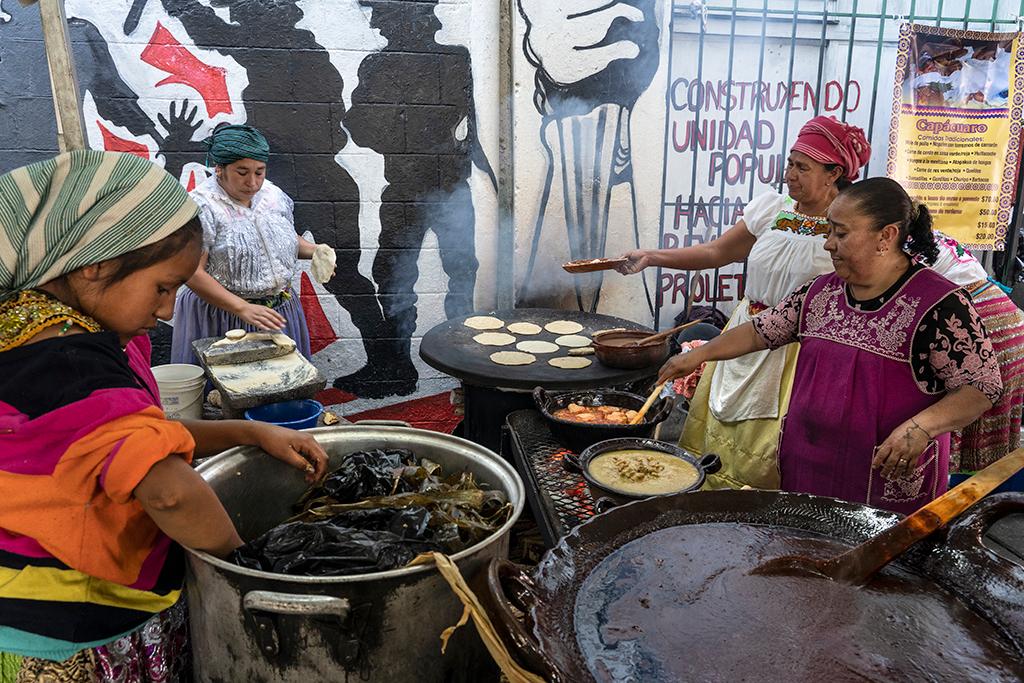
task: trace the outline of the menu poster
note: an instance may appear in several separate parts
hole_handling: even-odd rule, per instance
[[[1024,43],[1018,33],[991,33],[902,24],[897,59],[887,169],[888,175],[901,183],[911,196],[927,205],[933,216],[935,228],[949,234],[966,247],[976,250],[1003,250],[1015,196],[1020,158],[1022,115],[1024,108]]]

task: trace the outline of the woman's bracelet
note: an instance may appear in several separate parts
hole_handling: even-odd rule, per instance
[[[910,418],[911,425],[917,429],[923,432],[930,441],[934,439],[929,432],[925,430],[918,424],[914,418]]]

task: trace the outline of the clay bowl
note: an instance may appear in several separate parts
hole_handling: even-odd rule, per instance
[[[638,340],[650,336],[651,332],[636,330],[602,332],[594,336],[592,342],[596,357],[605,366],[621,369],[637,369],[662,364],[670,353],[670,340],[666,339],[638,346],[632,343]]]

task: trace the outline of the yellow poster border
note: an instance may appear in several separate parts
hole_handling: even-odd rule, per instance
[[[1017,40],[1010,75],[1011,90],[1009,103],[1010,135],[1003,153],[1003,174],[997,186],[991,184],[935,182],[926,187],[906,189],[927,189],[947,191],[996,191],[995,207],[996,237],[993,242],[972,243],[966,240],[961,244],[968,249],[1004,251],[1006,244],[1006,236],[1013,210],[1021,158],[1021,146],[1024,111],[1024,35],[1016,32],[995,33],[939,27],[906,22],[900,26],[894,82],[887,159],[887,175],[892,178],[895,174],[897,157],[900,150],[900,116],[902,112],[906,71],[911,58],[912,40],[916,34],[921,34],[972,40],[998,41]],[[972,115],[965,113],[958,118],[986,118],[983,114]]]

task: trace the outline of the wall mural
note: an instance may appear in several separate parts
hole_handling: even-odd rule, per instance
[[[371,408],[375,399],[433,394],[448,382],[418,361],[415,342],[427,329],[444,319],[473,311],[477,274],[477,225],[491,225],[494,217],[477,215],[477,194],[496,192],[495,178],[479,139],[471,51],[471,2],[374,0],[135,0],[121,4],[66,0],[69,34],[76,62],[89,142],[93,147],[134,153],[158,161],[190,189],[206,177],[202,141],[219,122],[246,123],[262,129],[272,147],[267,176],[295,200],[296,227],[337,248],[337,276],[323,287],[304,275],[298,285],[310,327],[315,362],[338,391],[333,397]]]
[[[546,157],[546,171],[529,248],[529,256],[518,294],[519,305],[527,305],[546,292],[531,291],[538,254],[542,251],[547,231],[559,230],[563,221],[571,259],[588,259],[616,255],[608,253],[609,210],[614,186],[626,184],[629,192],[628,223],[618,222],[613,229],[632,232],[632,248],[639,248],[641,241],[632,153],[632,112],[640,95],[650,87],[660,64],[659,31],[655,0],[574,0],[556,3],[545,0],[517,0],[525,26],[523,49],[526,60],[535,69],[533,102],[542,119],[538,135]],[[576,305],[582,310],[596,311],[600,302],[603,272],[573,277]],[[561,216],[552,195],[553,186],[561,186]],[[645,294],[652,316],[654,310],[650,292]],[[659,178],[647,178],[645,182],[659,182]],[[643,129],[651,133],[646,121]]]
[[[467,48],[439,44],[434,37],[442,25],[434,12],[436,2],[397,3],[384,0],[359,0],[371,9],[370,24],[389,42],[381,51],[367,56],[358,67],[359,84],[352,93],[352,104],[343,125],[358,145],[374,150],[384,156],[384,174],[388,184],[381,197],[379,246],[372,269],[390,339],[379,346],[381,361],[349,379],[357,381],[381,371],[403,382],[399,394],[417,377],[410,355],[410,341],[417,323],[415,284],[418,277],[417,260],[428,230],[435,234],[448,284],[443,310],[450,319],[472,312],[478,262],[475,253],[473,196],[468,182],[474,160],[487,172],[496,192],[496,181],[477,140],[470,57]],[[437,80],[423,74],[438,74]]]

